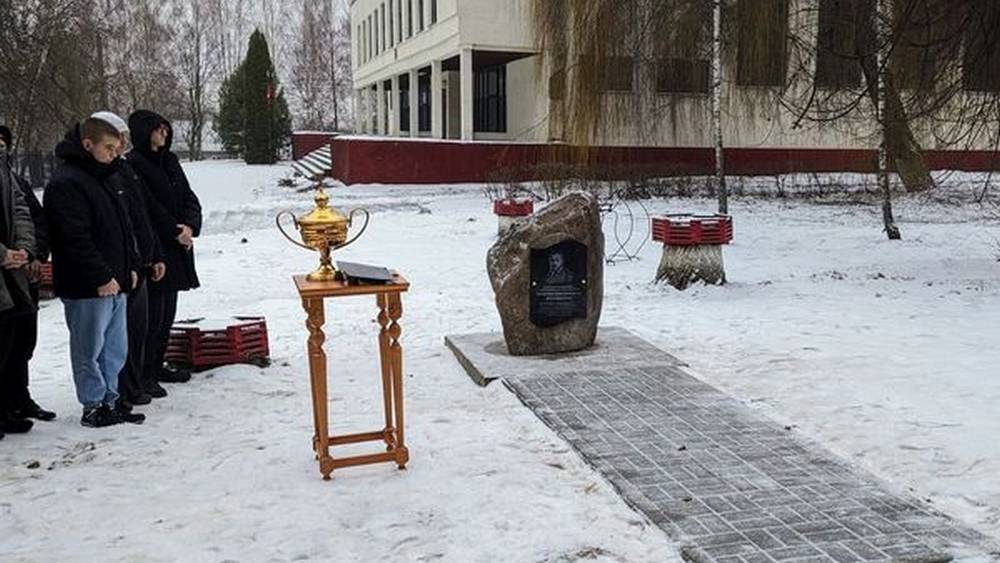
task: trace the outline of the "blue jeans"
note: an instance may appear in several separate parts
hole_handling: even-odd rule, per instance
[[[95,408],[103,404],[113,407],[118,398],[118,376],[127,359],[128,347],[127,324],[127,297],[123,294],[113,296],[85,299],[63,299],[65,316],[70,335],[70,352],[73,376],[78,399],[85,409]]]

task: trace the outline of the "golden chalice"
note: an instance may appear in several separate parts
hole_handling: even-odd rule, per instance
[[[315,199],[316,208],[300,218],[296,218],[290,211],[283,211],[276,216],[277,227],[286,238],[294,244],[308,250],[318,251],[320,255],[320,267],[306,277],[310,281],[333,281],[337,277],[337,272],[332,263],[331,256],[332,251],[346,246],[357,240],[367,228],[370,216],[367,210],[359,208],[353,210],[346,216],[329,205],[329,198],[324,189],[322,183],[318,181]],[[281,219],[285,215],[291,215],[302,240],[302,244],[291,237],[282,226]],[[348,240],[348,231],[353,222],[353,217],[358,213],[364,213],[364,222],[360,230]]]

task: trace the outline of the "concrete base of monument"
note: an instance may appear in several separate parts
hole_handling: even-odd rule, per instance
[[[601,326],[598,330],[595,344],[587,349],[569,353],[534,356],[513,356],[509,354],[502,333],[480,333],[445,336],[445,343],[453,352],[472,380],[480,386],[485,386],[496,379],[515,376],[520,377],[536,374],[557,374],[595,370],[620,369],[624,366],[651,364],[685,366],[679,359],[663,351],[624,328]]]

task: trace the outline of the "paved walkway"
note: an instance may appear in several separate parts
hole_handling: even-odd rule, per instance
[[[475,379],[489,380],[483,369],[501,373],[507,386],[618,490],[625,500],[682,544],[682,554],[690,561],[728,563],[902,561],[926,563],[951,560],[990,561],[1000,558],[984,537],[914,499],[893,493],[880,481],[685,372],[676,360],[625,331],[609,331],[612,340],[646,352],[623,363],[603,362],[585,369],[586,362],[510,358],[485,341],[496,336],[449,337],[449,344]]]

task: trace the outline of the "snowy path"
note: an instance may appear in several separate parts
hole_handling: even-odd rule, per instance
[[[272,228],[273,213],[284,206],[307,209],[309,196],[269,187],[284,170],[205,162],[187,166],[194,186],[206,205],[207,231],[196,247],[204,289],[182,296],[181,314],[263,313],[268,316],[274,367],[231,367],[200,375],[149,408],[146,426],[97,431],[81,428],[67,369],[67,337],[58,302],[46,305],[31,388],[39,402],[60,412],[59,420],[0,443],[0,548],[4,560],[283,561],[287,560],[386,561],[553,561],[670,561],[678,555],[665,535],[634,512],[559,439],[502,387],[475,388],[442,344],[443,335],[499,328],[483,261],[496,227],[486,202],[475,188],[359,188],[333,194],[334,203],[345,208],[363,204],[376,210],[368,233],[339,257],[397,266],[414,285],[404,300],[403,337],[411,469],[402,474],[388,465],[349,469],[322,483],[311,455],[303,316],[288,275],[311,268],[315,257],[290,245]],[[996,224],[949,222],[934,209],[926,213],[935,222],[903,223],[905,242],[893,245],[881,239],[874,209],[818,206],[792,207],[744,200],[736,202],[737,243],[726,252],[730,286],[679,293],[649,285],[659,250],[647,245],[641,262],[613,266],[606,274],[605,324],[624,325],[694,366],[711,383],[750,402],[843,455],[994,536],[1000,537],[1000,436],[997,320],[1000,316],[1000,267],[991,256]],[[331,417],[338,432],[378,426],[379,391],[375,375],[374,304],[359,298],[327,309],[332,392]]]

